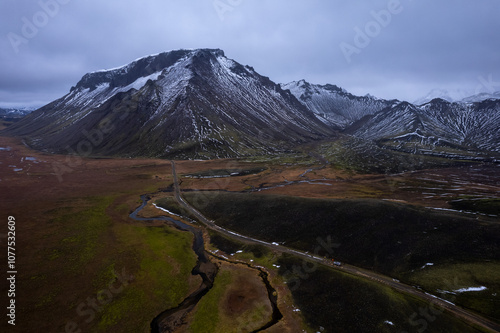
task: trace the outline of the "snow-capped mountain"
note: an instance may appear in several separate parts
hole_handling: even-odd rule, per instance
[[[390,101],[376,98],[368,95],[363,97],[352,95],[345,90],[337,86],[329,84],[325,85],[317,85],[309,83],[303,80],[286,84],[281,84],[281,88],[290,90],[293,95],[303,104],[308,108],[315,113],[316,116],[326,124],[339,129],[344,129],[356,121],[367,115],[372,115],[392,105],[397,102],[396,100]]]
[[[461,102],[468,103],[485,101],[491,99],[500,99],[500,91],[496,91],[498,92],[491,93],[487,93],[485,92],[473,95],[465,98],[461,100]]]
[[[21,118],[29,114],[35,110],[36,109],[27,107],[25,108],[0,108],[0,117],[7,118]]]
[[[435,99],[441,99],[450,102],[456,102],[461,100],[472,95],[472,93],[461,89],[453,89],[451,90],[435,88],[430,91],[427,95],[418,99],[413,102],[413,104],[418,105],[422,105],[431,101]]]
[[[29,142],[38,147],[54,151],[114,155],[197,158],[231,157],[252,154],[260,154],[286,150],[297,144],[327,137],[332,134],[332,130],[318,119],[290,93],[249,67],[226,58],[222,50],[201,49],[172,51],[142,58],[120,68],[86,74],[67,95],[43,107],[8,129],[8,133],[30,137]]]
[[[339,132],[374,141],[383,147],[409,152],[408,146],[430,149],[437,147],[462,151],[500,151],[500,99],[487,99],[485,93],[456,103],[437,98],[419,105],[399,101],[355,96],[335,85],[314,85],[303,80],[280,85],[259,74],[251,67],[242,65],[226,57],[223,51],[216,49],[170,51],[138,59],[125,66],[86,74],[65,96],[37,110],[5,129],[3,133],[24,137],[32,146],[49,151],[85,155],[106,155],[193,158],[214,158],[269,154],[288,151],[303,143],[332,138]]]
[[[462,102],[466,103],[475,102],[480,102],[489,99],[500,99],[500,92],[496,92],[490,93],[486,92],[478,93],[461,89],[445,90],[447,89],[432,89],[426,96],[418,99],[412,103],[418,105],[422,105],[430,102],[435,99],[441,99],[445,100],[449,102]]]
[[[500,100],[489,100],[471,103],[451,103],[442,99],[435,99],[428,103],[418,106],[405,102],[399,103],[372,116],[363,119],[353,124],[347,131],[354,136],[369,139],[383,143],[390,142],[391,147],[397,148],[399,144],[412,142],[424,147],[443,146],[465,150],[484,150],[500,152]]]

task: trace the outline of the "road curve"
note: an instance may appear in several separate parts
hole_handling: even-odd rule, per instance
[[[181,196],[179,183],[175,165],[175,161],[171,161],[174,189],[174,195],[177,202],[198,219],[207,228],[216,231],[234,239],[253,242],[263,245],[273,250],[294,255],[310,261],[343,271],[347,273],[365,278],[390,287],[401,292],[415,296],[434,305],[442,308],[470,323],[477,325],[493,332],[500,332],[500,325],[494,322],[462,308],[448,301],[427,293],[408,285],[402,283],[392,278],[361,268],[344,263],[340,266],[332,265],[331,261],[327,259],[296,250],[291,249],[284,246],[271,243],[242,235],[225,229],[217,225],[212,221],[208,219],[200,212],[185,201]]]

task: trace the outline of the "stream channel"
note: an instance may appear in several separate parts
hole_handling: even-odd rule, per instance
[[[185,299],[176,307],[164,311],[154,318],[150,325],[152,333],[158,333],[173,332],[179,327],[186,323],[185,319],[198,303],[209,291],[213,287],[214,281],[218,271],[218,266],[210,261],[206,254],[204,246],[203,232],[199,229],[175,219],[164,216],[149,218],[142,218],[137,215],[147,204],[150,199],[149,195],[141,195],[142,204],[136,210],[130,214],[131,218],[137,221],[163,221],[173,223],[178,229],[191,232],[194,236],[193,249],[198,258],[197,263],[190,274],[194,275],[198,275],[202,278],[202,282],[199,288]],[[282,319],[282,315],[277,305],[277,297],[276,291],[269,282],[267,273],[262,269],[251,266],[247,264],[247,266],[260,271],[259,275],[262,279],[266,287],[272,307],[273,312],[271,321],[262,327],[252,332],[253,333],[260,332],[278,323]]]

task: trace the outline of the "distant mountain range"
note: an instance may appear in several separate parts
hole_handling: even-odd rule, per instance
[[[0,108],[0,117],[5,118],[21,118],[27,115],[35,110],[35,108]]]
[[[500,152],[500,100],[487,100],[482,102],[466,103],[451,103],[442,99],[435,99],[428,103],[418,106],[405,102],[398,103],[375,114],[361,119],[350,126],[346,132],[354,136],[375,141],[381,144],[386,144],[393,148],[400,148],[417,147],[431,149],[438,147],[447,147],[460,150],[487,151],[493,151]]]
[[[303,80],[280,85],[257,73],[254,69],[227,58],[222,50],[214,49],[172,51],[145,57],[119,68],[85,74],[67,95],[39,109],[5,130],[5,134],[22,136],[36,148],[65,153],[85,153],[95,155],[141,156],[183,158],[216,158],[268,154],[290,151],[298,145],[314,141],[332,139],[340,132],[376,142],[389,148],[407,150],[409,142],[427,147],[438,146],[469,150],[500,151],[500,100],[450,102],[442,99],[434,99],[421,105],[395,100],[384,100],[369,96],[356,96],[335,85],[314,85]]]
[[[403,149],[409,151],[408,147],[412,143],[420,148],[431,149],[437,147],[447,147],[460,150],[483,150],[500,152],[500,98],[494,99],[497,94],[480,94],[466,98],[459,102],[450,102],[443,99],[436,98],[421,105],[417,105],[396,100],[384,100],[369,96],[360,97],[355,96],[336,86],[330,85],[315,85],[302,81],[286,84],[281,87],[288,89],[296,96],[298,100],[315,113],[317,117],[334,128],[340,128],[343,132],[357,137],[371,140],[394,149]]]
[[[474,93],[463,90],[456,89],[454,90],[436,89],[432,89],[426,96],[419,99],[413,102],[413,104],[418,105],[422,105],[427,103],[435,99],[441,99],[445,100],[449,102],[463,102],[467,103],[476,102],[481,102],[490,99],[500,99],[500,91],[488,93],[489,92]]]

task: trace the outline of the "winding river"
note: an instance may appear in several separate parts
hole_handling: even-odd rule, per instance
[[[203,231],[183,222],[166,216],[162,216],[151,218],[143,218],[138,216],[139,212],[145,207],[150,199],[148,195],[141,195],[142,204],[136,210],[130,214],[131,218],[137,221],[163,221],[173,223],[178,229],[191,232],[194,236],[193,249],[198,258],[196,266],[192,270],[192,275],[198,275],[202,278],[202,282],[199,288],[180,303],[177,307],[165,310],[154,318],[150,325],[152,333],[156,333],[173,332],[179,327],[185,323],[186,316],[192,311],[199,302],[209,291],[213,286],[215,278],[218,272],[218,266],[210,261],[206,254],[204,244]],[[262,269],[246,264],[249,268],[257,269],[266,287],[267,291],[273,310],[272,319],[268,324],[252,332],[260,332],[274,325],[280,321],[283,316],[277,306],[277,295],[276,291],[272,286],[269,281],[267,272]],[[219,257],[218,259],[227,261],[234,264],[234,263]]]

